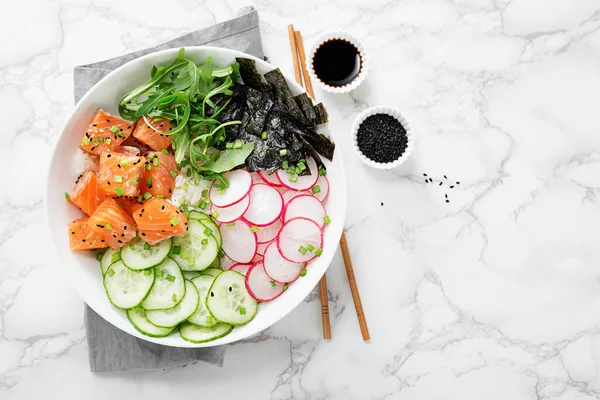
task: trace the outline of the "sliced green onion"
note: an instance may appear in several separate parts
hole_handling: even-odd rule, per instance
[[[201,201],[200,203],[199,201],[198,208],[203,209],[205,209],[207,205],[208,204],[204,201]]]
[[[67,192],[63,193],[65,194],[65,199],[68,200],[70,199],[69,193]]]
[[[170,174],[172,177],[176,177],[177,175],[177,174],[173,169],[172,171],[171,169]]]
[[[320,186],[318,185],[316,185],[312,187],[311,192],[314,194],[320,193]]]
[[[120,252],[116,252],[118,253],[113,253],[111,257],[111,263],[113,263],[120,260],[121,259]]]
[[[213,323],[213,319],[212,316],[207,316],[206,318],[206,322],[207,324],[211,324]]]
[[[255,226],[252,226],[250,229],[251,232],[255,233],[259,231],[259,227]]]
[[[149,176],[146,180],[146,185],[152,185],[152,178],[150,177]]]
[[[185,204],[187,200],[186,197],[182,196],[179,200],[179,204],[182,205],[184,205]]]
[[[161,152],[162,153],[166,155],[170,154],[169,153],[167,149],[162,149]]]
[[[159,160],[158,158],[154,158],[153,160],[153,164],[154,166],[158,166],[159,164]]]
[[[101,261],[103,254],[104,253],[99,253],[96,255],[96,259],[99,261]]]
[[[297,168],[301,170],[302,171],[303,171],[307,168],[305,164],[304,163],[299,161],[297,165]]]
[[[318,248],[315,252],[316,257],[317,256],[321,256],[323,252],[323,249],[322,248]]]
[[[102,142],[104,142],[105,138],[104,137],[100,137],[96,140],[101,143]]]
[[[304,268],[300,271],[300,276],[302,276],[302,277],[306,275],[307,274],[307,270],[308,269]]]
[[[239,311],[241,315],[245,315],[246,314],[246,310],[245,307],[241,307],[240,306]]]
[[[330,217],[326,215],[326,216],[323,217],[324,221],[325,224],[329,224],[331,221]]]
[[[205,238],[201,240],[201,244],[203,245],[207,245],[208,243],[208,239]]]
[[[288,161],[283,161],[282,164],[282,168],[286,170],[289,168],[289,164]]]
[[[120,131],[116,133],[116,135],[122,138],[124,138],[124,136]]]
[[[228,222],[230,223],[226,223],[226,226],[231,227],[231,226],[235,226],[235,222]]]
[[[146,200],[150,199],[152,196],[149,192],[146,192],[143,194],[143,198]]]
[[[282,149],[282,151],[281,149],[279,153],[280,155],[281,156],[286,156],[288,153],[286,149]]]
[[[119,128],[115,125],[114,125],[110,127],[110,131],[115,134],[118,132],[119,132]]]
[[[181,250],[180,246],[174,246],[172,251],[173,253],[174,254],[179,255],[180,253],[180,248]]]
[[[148,243],[144,243],[144,250],[150,250],[151,248],[151,247]]]
[[[152,167],[151,164],[147,164],[145,168],[146,168],[147,171],[151,171]]]
[[[143,196],[141,195],[139,195],[137,199],[138,203],[142,204],[141,203],[143,202]]]
[[[189,188],[189,184],[186,182],[185,182],[182,187],[183,187],[183,190],[187,190]]]
[[[287,168],[287,170],[288,174],[292,175],[295,174],[296,170],[294,167],[291,167]]]
[[[261,135],[262,139],[265,140],[267,139],[267,132],[265,131],[263,131]]]
[[[285,283],[282,288],[283,291],[288,290],[286,289],[290,286],[289,285],[288,283]]]
[[[295,174],[300,175],[302,171],[299,167],[296,167],[295,172]]]
[[[151,152],[148,154],[148,158],[151,159],[153,159],[156,155],[156,153],[155,152]]]
[[[191,257],[189,257],[188,259],[187,257],[187,262],[190,267],[195,265],[195,258]]]
[[[129,165],[129,161],[126,159],[120,161],[120,165],[123,167],[125,167]]]
[[[233,148],[236,149],[241,149],[243,147],[243,143],[240,141],[236,141],[234,144]]]
[[[171,281],[169,282],[174,282],[176,278],[174,275],[169,274],[166,276],[166,280]]]
[[[108,272],[107,270],[107,274],[111,277],[114,276],[115,273],[113,269],[112,268],[109,268]]]
[[[177,295],[175,294],[172,295],[172,300],[173,302],[177,302]]]
[[[226,142],[226,149],[231,149],[233,148],[233,144],[232,142],[228,142],[227,144]]]
[[[88,145],[90,144],[90,140],[86,137],[82,138],[82,144],[84,145]]]
[[[220,189],[219,191],[218,189],[218,194],[223,195],[225,193],[225,189]]]
[[[216,219],[218,218],[220,214],[219,215],[218,211],[214,210],[216,211],[213,211],[211,215],[214,216],[212,217]]]
[[[212,234],[212,230],[210,228],[206,227],[203,232],[205,236],[206,235],[207,236]]]
[[[154,196],[159,199],[163,199],[164,197],[165,196],[159,194]]]
[[[125,194],[125,189],[122,187],[120,186],[115,189],[115,194],[119,197],[120,197]]]
[[[108,146],[109,145],[111,144],[111,139],[109,138],[107,138],[105,142]]]
[[[314,250],[314,246],[311,244],[309,244],[304,247],[310,252],[312,252]]]
[[[144,275],[151,275],[153,271],[152,269],[146,269],[148,270],[144,270]]]
[[[322,166],[320,166],[318,172],[319,170],[319,175],[321,176],[325,176],[327,174],[326,169]]]
[[[114,181],[118,183],[122,183],[123,181],[122,176],[118,175],[115,175],[114,177]]]
[[[129,246],[130,250],[134,250],[135,248],[136,247],[132,244],[129,244]]]
[[[93,140],[92,142],[94,146],[98,146],[99,144],[100,143],[96,140]]]
[[[208,193],[208,190],[206,189],[205,188],[202,192],[202,197],[206,197]]]
[[[302,254],[303,255],[305,255],[307,253],[307,249],[303,246],[300,246],[298,250],[298,252]]]
[[[133,185],[138,185],[138,183],[137,179],[133,178],[131,178],[130,181]]]
[[[170,219],[170,222],[172,226],[174,226],[178,224],[179,223],[179,219],[176,217],[174,217]]]
[[[289,179],[288,178],[289,182],[297,182],[298,178],[298,176],[296,175],[291,175]]]
[[[187,204],[183,204],[182,207],[183,210],[186,214],[189,210],[189,205]]]
[[[271,279],[270,283],[272,287],[275,287],[276,285],[276,283],[272,280]]]
[[[105,226],[105,227],[108,231],[112,231],[113,230],[113,226],[112,228],[111,224],[107,223]]]

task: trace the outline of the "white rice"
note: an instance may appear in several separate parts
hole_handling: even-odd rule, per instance
[[[175,190],[173,192],[171,199],[171,203],[177,206],[181,206],[185,203],[193,207],[202,200],[202,190],[210,190],[211,181],[201,179],[197,186],[193,177],[187,177],[186,174],[190,167],[188,166],[181,170],[176,178]]]
[[[76,154],[76,169],[80,174],[87,170],[90,170],[96,172],[98,171],[98,164],[99,160],[98,156],[92,155],[88,153],[79,150]]]

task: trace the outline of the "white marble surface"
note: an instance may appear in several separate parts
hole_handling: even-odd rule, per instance
[[[317,97],[326,103],[346,161],[350,192],[346,229],[373,341],[362,343],[340,255],[336,257],[328,273],[332,314],[333,341],[322,341],[318,297],[313,295],[286,318],[252,342],[230,346],[222,369],[201,364],[164,371],[92,375],[88,369],[81,300],[54,267],[57,261],[49,243],[43,215],[44,171],[61,125],[72,108],[72,67],[154,45],[186,32],[230,17],[247,1],[130,1],[104,0],[68,1],[19,0],[4,3],[0,28],[0,108],[3,112],[0,189],[0,400],[51,398],[69,399],[194,398],[267,399],[511,399],[583,400],[600,398],[600,203],[600,134],[598,127],[600,84],[600,0],[352,0],[256,1],[261,14],[265,50],[272,62],[291,74],[286,25],[292,21],[308,41],[326,28],[347,29],[362,38],[372,57],[369,80],[353,94],[333,98],[317,91]],[[387,103],[399,108],[413,123],[418,142],[411,162],[394,173],[366,170],[352,153],[347,133],[355,116],[368,105]],[[423,173],[462,182],[453,189],[424,183]]]

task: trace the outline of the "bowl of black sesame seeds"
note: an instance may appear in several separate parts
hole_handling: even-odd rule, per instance
[[[352,140],[353,146],[359,158],[368,166],[376,169],[387,170],[398,167],[410,156],[414,143],[413,134],[409,123],[400,112],[389,106],[375,106],[367,109],[360,114],[355,121],[352,128]]]

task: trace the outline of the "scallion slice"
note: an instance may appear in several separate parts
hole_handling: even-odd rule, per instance
[[[214,210],[216,211],[213,211],[211,215],[214,216],[212,217],[216,219],[218,218],[220,214],[219,215],[218,211]]]
[[[320,193],[320,186],[318,185],[316,185],[311,188],[311,192],[314,194]]]
[[[236,149],[241,149],[243,147],[243,143],[240,141],[236,141],[234,144],[233,148]]]
[[[246,314],[246,310],[245,307],[240,307],[239,309],[239,313],[242,315],[245,315]],[[207,317],[207,321],[208,319],[210,317]],[[209,322],[212,323],[212,322],[213,321]]]
[[[317,248],[315,252],[316,257],[317,256],[321,256],[323,252],[323,249],[321,248]]]
[[[250,229],[251,232],[255,233],[259,231],[259,227],[255,226],[252,226]]]
[[[232,142],[228,142],[227,144],[226,142],[226,149],[231,149],[233,148],[233,144]]]
[[[148,154],[148,158],[150,159],[154,159],[152,158],[156,157],[156,153],[155,152],[151,152]]]
[[[261,134],[262,139],[265,140],[267,139],[267,132],[265,131],[264,130]]]
[[[150,250],[151,248],[151,247],[148,243],[144,243],[144,250]]]
[[[111,263],[113,263],[120,260],[121,259],[120,252],[116,252],[118,253],[113,253],[111,257]]]
[[[149,192],[146,192],[143,194],[143,198],[146,200],[150,199],[152,196]]]
[[[112,228],[111,224],[107,223],[105,226],[105,227],[108,231],[112,231],[113,230],[113,226]]]
[[[300,276],[302,277],[306,275],[307,274],[307,270],[308,269],[304,268],[300,271]]]
[[[122,176],[118,175],[115,175],[114,177],[114,181],[118,183],[122,183],[123,181],[123,180]]]
[[[272,280],[271,279],[270,283],[272,287],[275,287],[276,285],[276,283]]]
[[[87,145],[86,146],[90,144],[90,140],[86,137],[82,138],[82,141],[81,141],[83,145]]]
[[[173,226],[177,225],[179,223],[179,219],[176,217],[174,217],[170,219],[170,224]]]
[[[202,202],[199,202],[198,207],[201,209],[205,209],[207,205],[208,204],[204,201],[200,201]]]
[[[309,244],[304,247],[310,252],[312,252],[314,250],[314,246],[311,244]]]
[[[139,182],[138,182],[136,178],[131,178],[130,181],[133,185],[138,185]]]
[[[120,163],[121,167],[125,167],[129,165],[129,160],[125,159],[123,160],[121,160]]]
[[[325,176],[327,174],[326,169],[322,166],[320,166],[319,169],[319,175],[321,176]]]
[[[201,244],[203,245],[207,245],[208,243],[208,239],[205,238],[201,240]]]
[[[115,273],[113,269],[112,268],[109,268],[108,272],[107,270],[107,274],[111,277],[114,276]]]
[[[159,164],[159,160],[158,158],[154,158],[152,161],[154,166],[158,166]]]
[[[302,254],[303,255],[305,255],[307,253],[307,249],[303,246],[300,246],[298,250],[298,252]]]
[[[151,171],[152,167],[152,165],[150,164],[146,164],[146,167],[145,167],[147,171]]]
[[[176,177],[177,175],[177,174],[173,169],[172,171],[171,169],[170,174],[172,177]]]
[[[286,149],[282,149],[282,151],[281,149],[279,153],[280,155],[281,156],[285,156],[289,153],[288,152]]]
[[[161,152],[162,153],[166,155],[170,154],[169,153],[167,149],[162,149]]]
[[[118,132],[119,132],[119,128],[115,125],[114,125],[110,127],[110,131],[115,134]]]
[[[150,186],[151,184],[152,186],[152,178],[150,177],[149,176],[146,180],[146,185]]]
[[[166,280],[171,281],[169,282],[174,282],[176,278],[174,275],[169,274],[166,276]]]
[[[290,181],[288,182],[297,182],[298,178],[298,176],[296,175],[291,175],[288,180]]]
[[[325,224],[329,224],[331,221],[330,217],[327,215],[323,217],[324,221]]]
[[[65,199],[68,200],[70,199],[69,193],[67,192],[65,192],[64,195],[65,195]]]
[[[180,248],[181,250],[180,246],[174,246],[172,252],[174,253],[172,254],[179,255],[180,253]]]
[[[120,186],[115,189],[115,194],[119,197],[123,196],[125,193],[125,189],[122,187]]]

